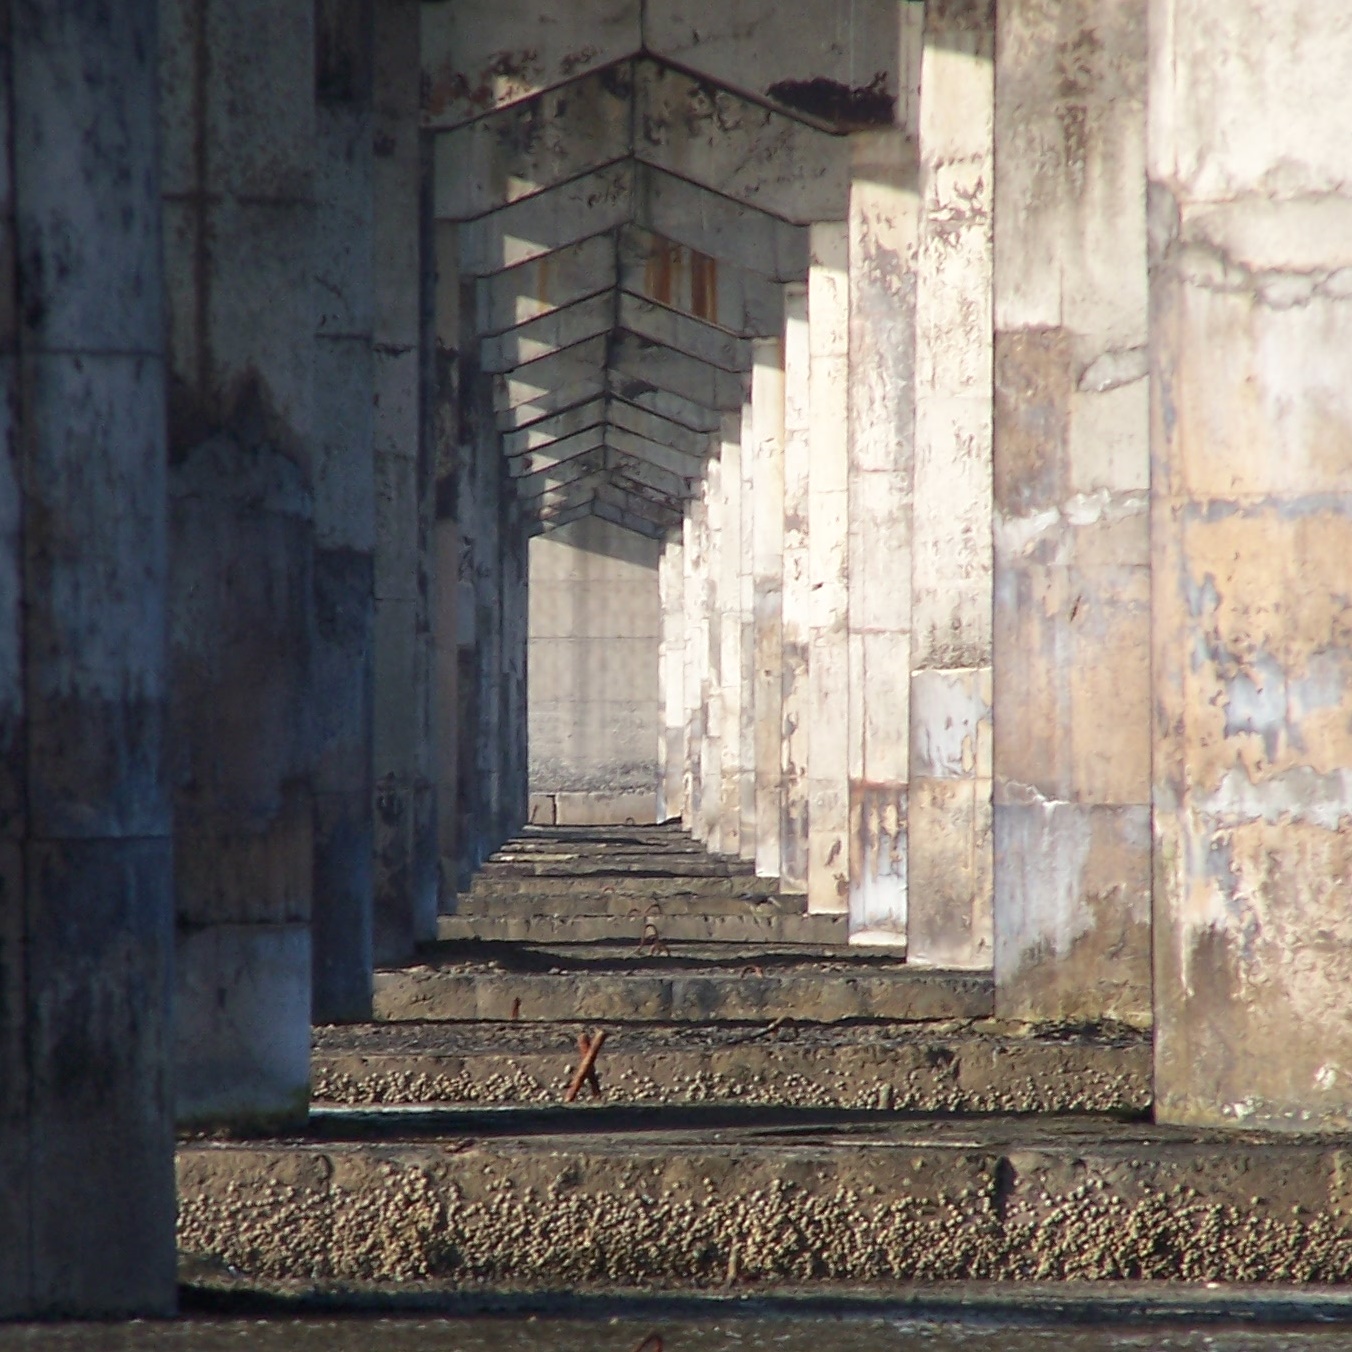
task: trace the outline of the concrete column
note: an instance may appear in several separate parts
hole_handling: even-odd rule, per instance
[[[177,912],[176,1088],[181,1122],[273,1125],[304,1119],[308,1101],[315,748],[314,718],[315,248],[315,17],[313,1],[164,0],[161,6],[165,244],[170,326],[170,714]]]
[[[990,695],[992,551],[991,437],[992,431],[991,224],[993,81],[993,6],[990,0],[938,0],[925,8],[920,107],[921,212],[916,309],[916,410],[913,494],[910,731],[908,957],[918,963],[967,968],[989,967],[992,961],[991,732]]]
[[[808,563],[810,594],[808,618],[810,657],[808,680],[807,770],[809,803],[808,907],[813,912],[845,911],[849,906],[849,843],[848,490],[848,368],[849,334],[848,227],[843,221],[812,225],[808,293],[809,380]]]
[[[850,928],[852,937],[874,943],[905,943],[907,917],[907,850],[911,612],[911,523],[914,446],[915,310],[919,207],[915,143],[899,130],[852,137],[852,182],[850,202],[849,548],[850,786]]]
[[[752,378],[751,495],[754,502],[751,551],[753,580],[753,695],[756,874],[775,879],[782,873],[781,839],[784,805],[783,741],[783,591],[785,523],[784,494],[784,363],[782,338],[756,339]]]
[[[661,630],[659,665],[661,688],[662,727],[659,738],[659,766],[657,818],[659,822],[683,817],[685,810],[684,781],[686,722],[685,699],[685,635],[687,621],[684,600],[684,550],[681,537],[673,532],[663,544],[660,556],[659,575]]]
[[[812,596],[808,554],[810,429],[808,392],[810,361],[806,286],[792,285],[784,287],[784,409],[782,594],[782,747],[783,809],[781,835],[781,887],[786,894],[807,893],[809,846],[808,737],[811,717],[809,621]]]
[[[722,563],[725,540],[724,526],[726,510],[723,484],[722,443],[719,439],[709,459],[705,480],[705,509],[700,518],[705,626],[702,636],[707,649],[702,666],[701,695],[703,736],[701,746],[701,822],[699,835],[711,852],[723,852],[723,769],[722,736],[724,720],[724,702],[722,688]]]
[[[1088,0],[1053,10],[1029,0],[1001,4],[997,62],[995,234],[996,396],[994,438],[995,529],[994,692],[995,965],[998,1009],[1012,1019],[1149,1021],[1150,1013],[1150,736],[1147,316],[1145,177],[1146,0]]]
[[[718,549],[719,668],[721,697],[719,718],[721,763],[720,820],[720,851],[727,855],[741,854],[742,712],[743,699],[741,581],[743,548],[742,525],[742,422],[740,414],[724,414],[720,466],[721,504]]]
[[[170,815],[162,752],[166,688],[166,526],[165,381],[157,119],[157,25],[155,0],[134,0],[113,10],[90,3],[14,3],[0,15],[0,240],[8,270],[0,330],[0,899],[0,1317],[168,1315],[175,1306],[173,1107],[168,1073],[173,943]]]
[[[1157,1112],[1164,1121],[1295,1130],[1347,1130],[1352,1124],[1352,1032],[1346,998],[1352,979],[1352,917],[1346,893],[1352,862],[1352,637],[1347,564],[1352,557],[1352,229],[1352,13],[1334,0],[1298,6],[1278,0],[1152,0],[1149,17],[1149,130],[1154,750],[1154,954]]]
[[[378,965],[406,961],[419,940],[433,937],[437,910],[433,794],[430,778],[430,607],[428,581],[431,449],[427,423],[428,373],[424,350],[424,274],[429,243],[423,214],[418,82],[412,73],[419,69],[419,5],[413,0],[380,0],[376,7],[374,60],[375,306],[375,603],[373,778],[374,782],[374,955]]]
[[[701,479],[696,496],[687,504],[682,526],[682,586],[684,617],[683,669],[684,747],[683,785],[683,824],[699,837],[703,818],[701,766],[704,730],[701,697],[703,662],[707,654],[706,619],[703,602],[702,519],[705,509],[705,481]]]
[[[738,604],[740,673],[739,748],[738,761],[739,857],[751,863],[756,858],[755,691],[754,558],[755,519],[754,474],[755,451],[753,413],[749,397],[742,408],[740,434],[740,539],[738,583]]]
[[[316,6],[316,214],[317,218],[315,391],[315,715],[317,743],[314,810],[313,1021],[322,1022],[370,1018],[373,958],[372,679],[374,513],[373,508],[373,331],[372,0],[323,0]]]

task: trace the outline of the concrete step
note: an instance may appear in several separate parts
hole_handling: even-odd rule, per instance
[[[672,899],[705,899],[725,904],[750,902],[776,904],[779,881],[754,877],[700,876],[683,873],[650,876],[638,875],[579,876],[575,873],[543,877],[488,876],[481,872],[474,879],[469,893],[460,903],[474,905],[516,897],[593,903],[604,898],[622,898],[630,905]],[[803,897],[784,898],[781,909],[802,911],[806,906]]]
[[[754,868],[739,861],[725,861],[705,855],[674,855],[666,857],[634,854],[582,857],[552,854],[524,856],[496,854],[485,862],[474,877],[476,885],[483,880],[577,877],[582,878],[705,878],[738,879],[755,877]]]
[[[502,889],[491,883],[457,897],[455,914],[463,916],[530,916],[546,914],[578,916],[642,917],[649,912],[660,928],[664,920],[677,915],[768,917],[777,915],[798,916],[805,914],[804,898],[747,894],[745,890],[720,880],[716,887],[686,892],[668,885],[658,888],[645,887],[639,879],[618,885],[581,880],[588,885],[581,888],[556,888],[552,884],[569,880],[535,880],[532,885]]]
[[[848,917],[843,914],[787,914],[768,907],[756,907],[741,914],[675,913],[664,912],[649,917],[664,941],[673,942],[844,944],[848,935]],[[486,940],[552,944],[637,941],[644,931],[644,919],[641,915],[524,913],[524,908],[515,908],[513,914],[462,914],[438,917],[438,938],[443,941]]]
[[[285,1141],[184,1141],[178,1153],[179,1241],[187,1261],[250,1281],[296,1281],[302,1288],[357,1283],[366,1291],[452,1288],[462,1292],[719,1290],[745,1295],[885,1291],[907,1281],[1122,1281],[1330,1284],[1352,1282],[1352,1208],[1348,1206],[1347,1142],[1202,1133],[1093,1118],[935,1118],[723,1108],[629,1111],[600,1119],[592,1112],[331,1111],[314,1113],[308,1133]]]
[[[578,1104],[599,1106],[713,1103],[825,1108],[881,1108],[899,1112],[1105,1113],[1142,1114],[1151,1102],[1151,1051],[1149,1035],[1132,1029],[1064,1030],[984,1022],[856,1025],[786,1024],[777,1026],[641,1025],[606,1026],[606,1040],[595,1063],[602,1096],[585,1091]],[[517,1022],[469,1024],[372,1024],[314,1029],[313,1092],[317,1101],[345,1104],[558,1105],[578,1066],[578,1034],[596,1030],[582,1025]]]
[[[778,1018],[822,1022],[856,1019],[895,1021],[982,1018],[992,1014],[993,984],[989,973],[916,969],[888,956],[866,957],[846,946],[835,956],[696,952],[655,958],[638,955],[631,946],[566,956],[564,950],[538,950],[528,945],[446,944],[424,951],[427,961],[418,966],[377,971],[374,986],[374,1014],[381,1020],[586,1020],[708,1022],[721,1020],[766,1022]]]

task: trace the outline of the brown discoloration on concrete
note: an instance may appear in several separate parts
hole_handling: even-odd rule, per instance
[[[603,1139],[587,1150],[560,1140],[270,1147],[192,1146],[180,1150],[180,1245],[187,1253],[225,1263],[253,1277],[391,1281],[427,1278],[558,1287],[721,1286],[734,1251],[742,1281],[883,1284],[903,1280],[1029,1279],[1344,1282],[1352,1275],[1343,1152],[1333,1147],[1277,1148],[1246,1142],[1200,1142],[1145,1129],[1096,1127],[1097,1141],[1071,1129],[1062,1139],[1037,1142],[1022,1128],[948,1132],[938,1125],[835,1146],[768,1139],[759,1145],[714,1147],[692,1138],[645,1145]]]
[[[996,311],[994,692],[995,706],[996,971],[1001,1011],[1015,1017],[1114,1017],[1140,1022],[1149,1018],[1149,616],[1143,187],[1145,6],[1080,1],[1055,8],[1017,2],[1001,7],[997,58]]]

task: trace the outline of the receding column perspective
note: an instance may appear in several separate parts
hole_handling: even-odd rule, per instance
[[[1352,1033],[1345,997],[1352,974],[1352,922],[1345,892],[1352,854],[1348,558],[1352,552],[1352,144],[1345,132],[1352,106],[1352,17],[1337,3],[1292,8],[1253,0],[1234,5],[1156,0],[1150,10],[1151,516],[1156,1094],[1162,1120],[1280,1130],[1346,1130],[1352,1122]]]
[[[1352,7],[1337,0],[126,0],[7,0],[0,8],[0,1322],[224,1310],[517,1306],[593,1319],[601,1301],[737,1301],[790,1290],[848,1313],[980,1280],[984,1319],[1032,1279],[1039,1310],[1124,1311],[1151,1318],[1352,1320],[1352,909]]]
[[[312,279],[316,270],[315,15],[311,0],[249,5],[212,0],[183,0],[161,6],[164,235],[169,304],[170,680],[168,737],[173,792],[175,889],[178,923],[175,1090],[183,1123],[276,1123],[303,1120],[308,1100],[316,745],[315,401],[316,299]]]
[[[166,614],[165,376],[160,228],[155,4],[137,0],[114,10],[84,4],[6,6],[0,72],[2,239],[7,262],[0,367],[4,388],[0,465],[0,1319],[172,1313],[175,1301],[172,1061],[173,893],[170,806],[165,778]]]

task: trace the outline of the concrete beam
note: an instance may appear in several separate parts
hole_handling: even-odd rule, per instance
[[[783,307],[781,285],[761,271],[737,266],[732,262],[673,241],[632,224],[618,231],[618,280],[625,291],[738,334],[749,336],[778,336],[782,325]]]
[[[637,54],[643,46],[641,0],[607,0],[607,4],[571,6],[566,13],[546,0],[499,0],[491,6],[430,5],[424,9],[422,39],[423,122],[429,128],[451,128]]]
[[[613,425],[608,425],[605,432],[605,443],[618,453],[656,466],[675,476],[688,480],[696,479],[703,473],[706,463],[705,457],[693,457],[660,442],[655,442]]]
[[[607,364],[607,339],[603,336],[597,336],[521,365],[495,378],[493,394],[495,412],[503,412],[523,404],[544,404],[561,391],[586,382],[599,380]],[[547,411],[552,412],[569,405],[557,405]]]
[[[528,320],[513,328],[498,334],[481,338],[479,342],[479,365],[486,373],[501,374],[610,331],[615,321],[617,300],[612,289]]]
[[[612,341],[607,355],[609,368],[617,375],[637,379],[709,409],[721,411],[739,409],[744,399],[746,382],[740,373],[727,371],[655,341],[622,331]]]
[[[500,333],[609,288],[617,282],[617,234],[612,231],[592,235],[564,247],[512,267],[477,278],[474,284],[476,332],[481,336]]]
[[[691,23],[689,9],[680,5],[654,5],[645,14],[643,37],[646,50],[756,98],[768,100],[790,112],[842,131],[892,125],[898,89],[899,21],[908,4],[842,6],[835,0],[800,0],[789,19],[775,0],[725,0],[716,7],[701,11],[698,24]]]
[[[506,461],[509,474],[514,478],[520,478],[563,463],[604,444],[604,427],[597,425],[561,439],[544,449],[536,449],[523,454],[510,457]]]
[[[540,495],[565,486],[606,467],[604,449],[600,447],[593,447],[586,451],[554,465],[546,466],[514,479],[514,487],[517,500],[525,510],[538,511]]]
[[[634,64],[624,61],[483,116],[434,137],[435,213],[439,219],[469,221],[629,156],[632,152],[630,131],[633,106]]]
[[[555,441],[606,421],[608,402],[605,398],[594,398],[575,405],[560,412],[541,419],[517,431],[505,433],[501,439],[503,453],[510,456],[525,453],[535,449],[545,449]]]
[[[848,143],[813,126],[741,96],[708,80],[648,60],[634,64],[633,96],[635,104],[633,154],[643,162],[796,224],[843,218],[848,204]]]
[[[677,424],[692,433],[709,435],[717,431],[721,415],[717,410],[664,390],[641,376],[611,369],[606,374],[606,391],[613,399]]]
[[[586,376],[555,388],[536,389],[525,402],[495,412],[494,419],[495,426],[499,431],[506,432],[525,430],[544,420],[607,396],[607,376],[600,366]]]
[[[599,489],[591,505],[592,514],[601,519],[651,539],[661,541],[676,522],[667,520],[654,520],[640,512],[632,510],[613,494],[604,497]]]
[[[613,427],[630,432],[702,461],[708,454],[710,440],[706,432],[693,430],[682,424],[617,397],[607,399],[607,420]]]
[[[537,518],[528,518],[526,526],[526,534],[532,538],[561,528],[575,521],[583,519],[592,515],[592,503],[589,497],[585,502],[581,502],[568,509]]]
[[[708,321],[693,317],[628,292],[622,292],[618,298],[617,314],[619,327],[642,338],[659,343],[709,364],[730,371],[743,372],[751,367],[751,348],[749,339],[732,334]]]

